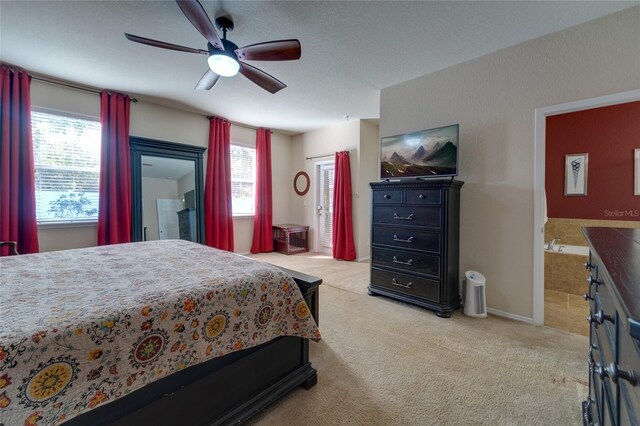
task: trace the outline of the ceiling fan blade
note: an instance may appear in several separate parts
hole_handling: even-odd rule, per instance
[[[207,71],[201,78],[195,87],[195,90],[208,90],[212,88],[218,81],[220,76],[209,69]]]
[[[176,0],[176,2],[186,17],[199,32],[216,48],[220,50],[224,50],[223,45],[214,27],[202,5],[196,0]]]
[[[240,62],[240,68],[239,72],[247,78],[259,86],[273,94],[286,87],[288,87],[285,84],[268,74],[261,70],[246,63]]]
[[[152,46],[157,47],[173,50],[193,53],[204,54],[208,54],[209,52],[205,50],[192,48],[173,44],[151,39],[133,35],[125,33],[125,37],[129,40],[135,42]]]
[[[301,58],[301,47],[300,42],[296,39],[289,39],[287,40],[279,40],[260,43],[242,47],[236,50],[235,51],[239,59],[246,60],[284,61],[289,60],[296,60]]]

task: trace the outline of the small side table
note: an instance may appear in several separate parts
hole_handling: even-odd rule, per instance
[[[273,229],[274,251],[288,255],[300,253],[309,252],[309,243],[308,234],[309,226],[290,224],[281,224],[279,225],[273,225]]]

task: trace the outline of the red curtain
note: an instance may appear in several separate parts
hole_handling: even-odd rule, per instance
[[[33,147],[31,126],[30,81],[31,77],[25,72],[2,66],[0,72],[0,241],[17,241],[19,253],[35,253],[39,251],[36,216],[35,197],[35,180]],[[9,247],[0,247],[0,256],[9,255]]]
[[[213,116],[210,120],[210,128],[205,186],[205,221],[206,245],[233,252],[234,248],[231,183],[230,148],[230,123],[223,119]]]
[[[128,96],[103,90],[101,94],[101,124],[102,128],[99,191],[98,236],[98,245],[125,243],[131,241],[131,185],[129,132],[130,100]]]
[[[346,151],[336,152],[335,159],[334,194],[333,201],[333,233],[332,237],[333,249],[333,257],[337,259],[348,260],[354,260],[356,257],[353,234],[352,211],[352,199],[350,165],[349,153]]]
[[[271,153],[271,131],[268,129],[258,128],[256,138],[256,169],[255,208],[253,238],[251,253],[269,252],[273,251],[273,238],[272,227],[273,223],[272,208],[272,186]]]

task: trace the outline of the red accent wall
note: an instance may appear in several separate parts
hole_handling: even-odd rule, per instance
[[[551,116],[546,119],[546,176],[547,216],[551,218],[568,218],[622,220],[640,221],[640,196],[633,196],[634,161],[633,154],[635,148],[640,148],[640,101]],[[588,153],[587,196],[564,196],[564,180],[565,154]]]

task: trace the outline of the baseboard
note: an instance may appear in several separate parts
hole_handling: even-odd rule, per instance
[[[491,308],[487,308],[487,313],[494,315],[511,319],[523,322],[530,324],[535,324],[533,318],[518,315],[506,312]]]
[[[249,251],[245,251],[247,252],[235,252],[235,254],[238,254],[243,256],[247,256],[251,254],[251,252]]]
[[[357,257],[356,262],[360,262],[362,261],[369,260],[370,258],[370,256],[363,256],[365,257],[358,258]]]

